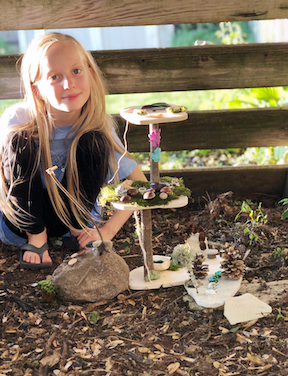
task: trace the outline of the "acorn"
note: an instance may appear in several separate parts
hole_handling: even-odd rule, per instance
[[[131,201],[131,196],[127,195],[125,195],[121,197],[120,200],[122,203],[129,203],[127,202]]]
[[[166,186],[160,189],[161,194],[163,192],[168,194],[173,192],[172,191],[169,187],[168,187]]]
[[[166,183],[160,182],[154,182],[150,184],[150,188],[156,190],[154,191],[158,192],[162,189],[160,188],[167,187]]]
[[[152,189],[148,189],[150,190],[145,190],[147,191],[143,194],[143,198],[146,200],[153,199],[155,196],[155,191]]]
[[[133,197],[137,196],[138,192],[138,189],[133,187],[129,189],[128,188],[127,194],[131,196],[132,197]]]

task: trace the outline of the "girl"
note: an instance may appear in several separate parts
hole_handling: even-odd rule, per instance
[[[85,248],[87,243],[100,239],[97,229],[89,227],[94,206],[101,187],[114,173],[118,160],[123,152],[123,147],[116,135],[111,118],[105,113],[105,90],[101,74],[91,55],[73,37],[57,33],[48,33],[31,42],[22,60],[21,74],[26,100],[7,110],[0,120],[1,131],[2,135],[0,152],[1,156],[0,205],[2,211],[0,221],[0,238],[3,243],[19,246],[21,251],[20,263],[23,268],[38,268],[49,267],[53,264],[48,252],[47,237],[62,236],[68,232],[77,237],[80,248]],[[130,216],[130,211],[117,211],[100,229],[103,240],[111,240]],[[127,156],[122,159],[118,173],[119,180],[127,177],[132,180],[146,180],[133,158]],[[56,165],[55,176],[75,199],[70,200],[60,191],[51,177],[44,171]],[[75,206],[74,200],[80,204]]]

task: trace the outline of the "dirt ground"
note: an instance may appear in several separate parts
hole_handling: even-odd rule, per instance
[[[223,309],[207,310],[190,310],[185,298],[187,294],[183,286],[163,289],[138,291],[126,291],[111,300],[93,303],[65,302],[56,299],[50,303],[44,300],[37,282],[46,278],[69,253],[69,249],[55,248],[50,251],[54,264],[51,269],[32,271],[23,270],[19,266],[19,254],[18,249],[1,244],[0,274],[0,376],[41,375],[107,375],[155,376],[168,375],[222,376],[237,375],[288,375],[288,292],[284,292],[278,300],[272,301],[272,312],[268,317],[231,326],[223,314]],[[191,203],[182,209],[152,210],[154,254],[169,254],[177,244],[183,243],[189,235],[192,223],[203,226],[209,246],[224,249],[231,245],[243,256],[249,248],[244,279],[246,283],[258,283],[263,290],[268,281],[288,280],[288,222],[280,218],[284,208],[271,198],[262,204],[261,213],[253,227],[248,213],[243,213],[234,221],[243,203],[225,194],[205,204]],[[117,253],[122,256],[131,269],[143,265],[141,251],[135,233],[135,226],[133,216],[114,239],[114,246]],[[256,215],[259,202],[255,203],[246,200]]]

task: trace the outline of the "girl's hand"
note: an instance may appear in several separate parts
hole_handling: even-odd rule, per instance
[[[88,248],[86,246],[89,242],[94,241],[101,240],[100,236],[97,230],[92,228],[87,228],[83,230],[82,230],[78,236],[77,238],[79,245],[80,249],[84,249]],[[99,229],[100,232],[104,241],[111,240],[107,235],[103,229]]]

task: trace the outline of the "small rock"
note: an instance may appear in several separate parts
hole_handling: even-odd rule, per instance
[[[97,248],[93,247],[86,250],[85,254],[77,257],[78,262],[72,267],[67,264],[67,262],[63,262],[57,267],[52,276],[52,281],[60,287],[59,295],[63,300],[96,302],[113,298],[122,292],[128,289],[129,285],[129,267],[123,259],[113,251],[112,241],[104,242],[105,250],[100,256]]]

